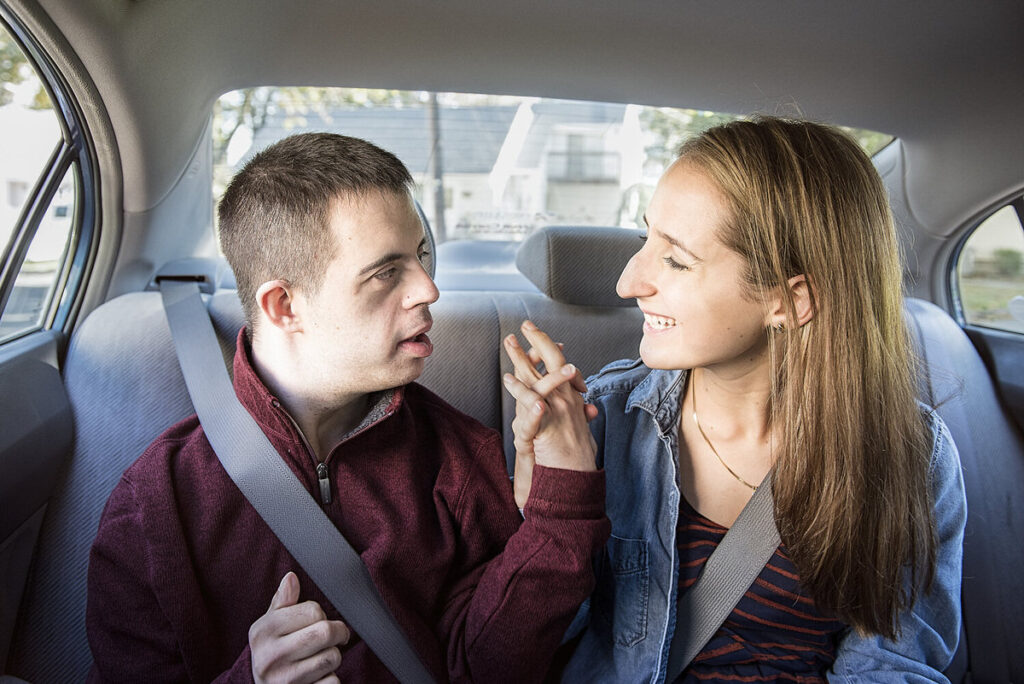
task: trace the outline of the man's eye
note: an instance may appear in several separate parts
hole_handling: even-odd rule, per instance
[[[689,266],[683,265],[676,261],[671,257],[664,257],[663,260],[668,266],[674,270],[681,271],[685,271],[690,270]]]
[[[418,254],[418,261],[423,262],[426,257],[430,256],[431,252],[429,251],[423,251]]]
[[[384,281],[393,279],[397,273],[397,268],[391,267],[374,275],[374,277],[380,280],[384,280]]]

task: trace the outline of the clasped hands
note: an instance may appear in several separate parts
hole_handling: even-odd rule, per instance
[[[584,471],[596,471],[596,444],[587,425],[597,414],[597,408],[584,402],[582,394],[587,389],[582,375],[576,367],[566,362],[560,345],[553,342],[549,336],[528,320],[521,325],[522,334],[532,346],[527,352],[517,342],[515,334],[504,338],[504,348],[514,367],[515,373],[503,375],[504,386],[516,400],[516,412],[512,425],[516,455],[514,479],[514,493],[518,507],[524,508],[531,488],[534,463],[547,467]],[[544,374],[538,369],[542,362],[545,368]]]

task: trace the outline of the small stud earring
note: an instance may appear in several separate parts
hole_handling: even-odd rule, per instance
[[[777,323],[772,326],[772,330],[777,333],[780,333],[784,331],[784,325],[781,323]]]

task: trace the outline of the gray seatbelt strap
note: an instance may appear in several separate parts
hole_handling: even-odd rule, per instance
[[[188,392],[205,434],[228,474],[269,527],[352,628],[400,682],[412,684],[433,681],[381,597],[361,559],[280,457],[254,419],[236,398],[209,315],[203,303],[197,283],[163,280],[160,285],[165,311]]]
[[[680,599],[678,604],[675,631],[670,650],[666,682],[672,684],[700,652],[721,626],[772,556],[781,542],[774,518],[774,506],[771,489],[771,472],[758,487],[735,522],[709,557],[698,579]]]

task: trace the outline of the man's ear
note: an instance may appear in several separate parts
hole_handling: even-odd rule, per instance
[[[788,295],[792,302],[796,318],[795,327],[801,327],[811,320],[815,313],[814,296],[812,286],[806,275],[801,274],[787,279]],[[789,317],[785,297],[780,296],[772,305],[772,309],[769,314],[769,326],[779,329],[793,326]]]
[[[285,332],[300,332],[302,328],[301,319],[295,308],[295,298],[292,286],[285,280],[273,280],[264,283],[257,289],[256,298],[257,304],[267,322]]]

